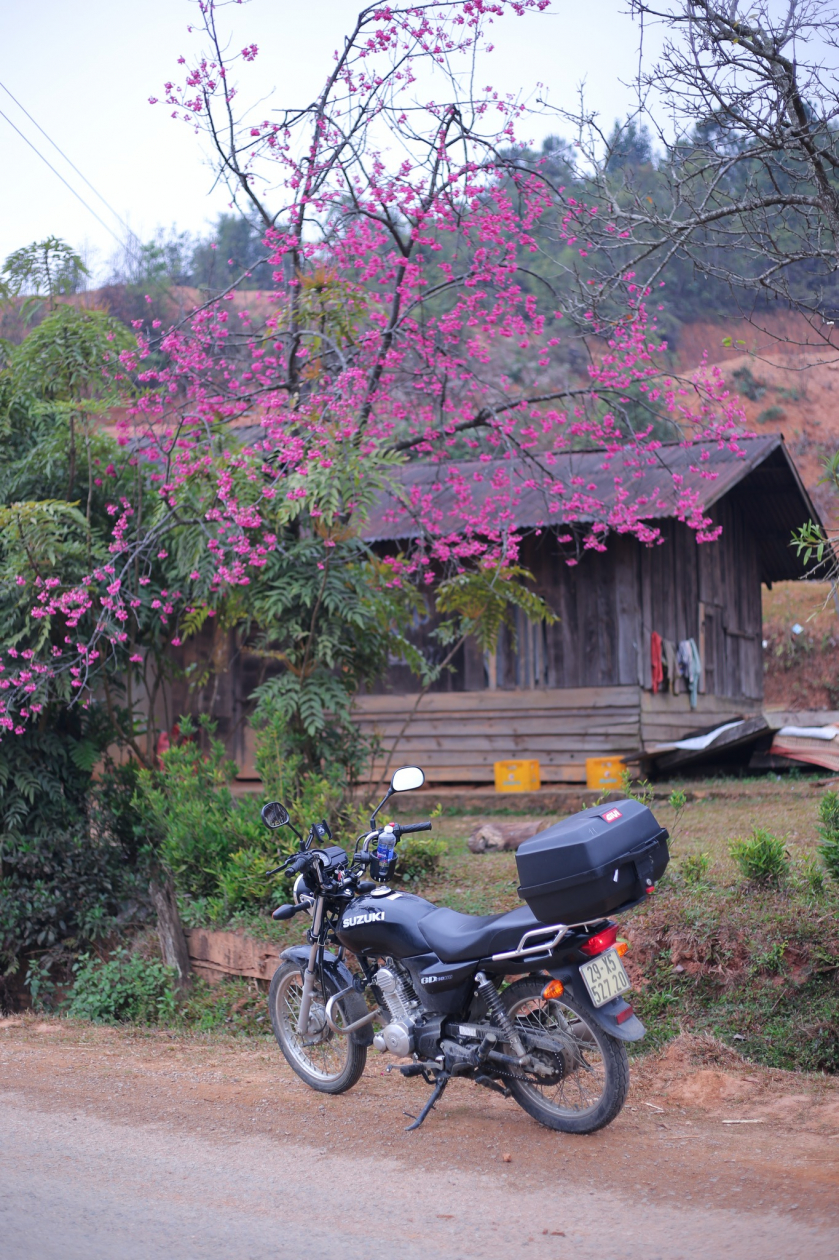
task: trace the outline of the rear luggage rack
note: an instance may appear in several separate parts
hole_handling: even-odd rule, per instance
[[[567,933],[573,925],[556,924],[528,930],[522,937],[517,948],[514,950],[492,955],[492,961],[496,962],[534,954],[552,952]],[[555,934],[551,940],[531,945],[525,945],[529,938],[546,935],[547,934]]]
[[[548,954],[553,951],[566,934],[573,929],[583,928],[587,929],[599,923],[601,919],[569,924],[556,924],[528,930],[521,939],[518,946],[515,950],[495,954],[491,956],[492,961],[500,961],[542,953]],[[551,940],[528,946],[524,944],[530,937],[542,936],[548,933],[556,933]]]

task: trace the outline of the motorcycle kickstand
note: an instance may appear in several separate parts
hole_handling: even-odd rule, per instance
[[[405,1131],[410,1131],[418,1129],[423,1123],[432,1109],[443,1093],[450,1078],[448,1073],[443,1072],[438,1076],[436,1085],[430,1097],[418,1116],[411,1125],[405,1127]]]

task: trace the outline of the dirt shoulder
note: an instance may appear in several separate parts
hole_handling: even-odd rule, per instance
[[[438,1174],[447,1169],[523,1193],[591,1182],[633,1204],[694,1213],[725,1211],[786,1218],[796,1228],[839,1230],[839,1081],[758,1068],[713,1041],[681,1037],[659,1055],[635,1062],[629,1104],[611,1128],[585,1139],[542,1130],[516,1106],[466,1082],[455,1082],[421,1131],[404,1133],[405,1112],[417,1113],[427,1087],[385,1072],[387,1060],[371,1053],[363,1080],[349,1094],[335,1098],[313,1094],[289,1071],[272,1040],[174,1036],[164,1032],[97,1028],[58,1020],[12,1017],[0,1021],[0,1094],[43,1112],[65,1113],[132,1127],[156,1126],[219,1143],[249,1135],[277,1144],[302,1143],[310,1150],[364,1159],[374,1151],[412,1170]],[[810,1255],[806,1249],[787,1250],[786,1255]],[[550,1220],[562,1215],[555,1200]]]

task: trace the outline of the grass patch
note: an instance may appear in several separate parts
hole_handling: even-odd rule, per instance
[[[700,879],[690,884],[678,873],[661,885],[653,902],[624,921],[622,930],[632,946],[626,960],[636,989],[632,1002],[648,1028],[643,1050],[655,1049],[680,1032],[711,1033],[755,1061],[783,1069],[839,1072],[839,895],[834,884],[816,892],[806,868],[794,873],[786,883],[745,883],[723,886]]]
[[[272,1033],[267,1007],[267,985],[257,980],[231,977],[213,986],[202,979],[195,979],[186,999],[178,1007],[175,1024],[185,1030],[205,1032],[222,1032],[238,1035],[264,1035]]]

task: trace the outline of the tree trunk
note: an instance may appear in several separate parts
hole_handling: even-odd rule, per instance
[[[186,939],[180,919],[173,882],[171,876],[161,871],[151,879],[149,889],[151,898],[157,917],[158,932],[164,963],[169,966],[174,967],[177,973],[179,987],[184,988],[190,985],[192,976]]]

